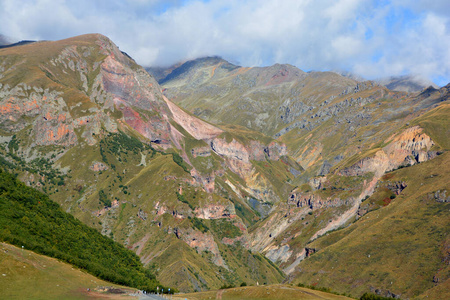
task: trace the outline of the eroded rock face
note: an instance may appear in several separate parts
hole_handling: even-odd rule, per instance
[[[447,190],[439,190],[434,193],[429,194],[428,197],[429,199],[433,199],[438,202],[442,203],[446,203],[450,202],[450,194],[447,194]]]
[[[47,96],[36,92],[36,90],[28,91],[28,87],[25,85],[19,85],[10,89],[8,85],[1,86],[0,95],[1,102],[0,105],[0,125],[5,129],[11,132],[21,131],[27,124],[24,122],[18,122],[21,117],[34,117],[38,115],[41,109],[42,103]]]
[[[428,135],[422,132],[422,128],[415,126],[407,129],[398,135],[392,137],[385,142],[391,142],[381,150],[375,153],[375,155],[370,157],[364,158],[354,165],[341,171],[340,174],[344,176],[359,176],[367,173],[372,172],[378,177],[385,173],[401,166],[407,166],[426,161],[435,157],[439,153],[429,151],[434,144],[434,143]]]
[[[287,155],[286,145],[278,143],[274,141],[270,143],[267,147],[260,142],[255,140],[251,140],[249,145],[244,145],[234,139],[230,142],[227,142],[225,138],[214,138],[210,143],[211,149],[219,155],[226,157],[230,159],[237,160],[247,163],[251,160],[262,161],[266,159],[266,155],[271,160],[279,160],[282,155]]]
[[[348,199],[347,201],[342,200],[339,198],[334,198],[330,197],[323,199],[319,196],[314,194],[298,192],[299,191],[295,190],[290,193],[288,204],[294,206],[299,208],[306,207],[312,209],[316,209],[326,207],[336,207],[348,204],[349,203]]]
[[[77,138],[74,132],[71,115],[65,112],[58,114],[56,108],[54,110],[47,106],[44,106],[43,112],[44,116],[41,118],[37,118],[34,128],[35,138],[36,144],[41,145],[59,145],[68,146],[73,145],[77,142]]]
[[[386,171],[389,165],[389,160],[386,154],[383,150],[379,150],[381,151],[376,152],[374,156],[362,159],[358,162],[352,166],[341,171],[340,170],[340,175],[345,176],[360,176],[365,174],[369,172],[372,172],[380,176]]]
[[[94,145],[103,128],[110,132],[117,132],[118,126],[131,127],[155,143],[167,148],[174,144],[179,147],[182,136],[169,122],[172,118],[197,139],[212,139],[223,131],[184,112],[162,95],[159,86],[153,77],[131,59],[123,54],[108,38],[100,35],[90,35],[90,40],[96,42],[89,45],[66,45],[55,55],[50,56],[38,66],[46,76],[61,85],[75,89],[69,97],[63,93],[50,90],[43,90],[39,87],[31,87],[21,83],[14,87],[0,86],[0,126],[10,132],[17,132],[32,123],[36,145],[53,145],[72,146],[78,142],[74,129],[78,128],[84,141],[89,145]],[[118,110],[123,116],[118,120],[110,116]],[[74,97],[79,99],[74,102]]]
[[[154,208],[155,210],[155,214],[157,215],[161,215],[167,212],[168,211],[168,207],[166,205],[162,204],[161,205],[159,201],[155,204]]]
[[[289,245],[286,244],[279,247],[274,245],[271,249],[267,251],[266,256],[268,258],[273,262],[285,262],[289,259],[293,252],[290,248]]]
[[[170,144],[171,140],[170,133],[171,130],[168,118],[170,111],[158,89],[158,85],[150,75],[140,68],[134,70],[128,65],[121,61],[126,61],[121,53],[117,53],[114,48],[107,58],[100,64],[101,86],[109,95],[116,107],[122,112],[124,121],[135,130],[152,141],[159,144]],[[139,109],[148,112],[147,114],[141,113],[137,111]]]
[[[274,141],[269,144],[267,149],[265,150],[270,160],[278,160],[283,156],[287,155],[287,148],[285,144],[281,144],[277,142]]]
[[[5,86],[0,90],[0,126],[12,132],[21,130],[31,123],[35,134],[35,144],[40,145],[57,145],[70,146],[77,143],[77,137],[74,132],[74,128],[80,128],[84,139],[90,146],[96,143],[94,136],[99,134],[103,126],[108,131],[113,132],[117,131],[117,123],[110,117],[110,112],[115,110],[114,103],[123,113],[125,122],[153,140],[170,140],[167,118],[163,116],[171,113],[161,97],[157,83],[141,68],[132,69],[133,62],[124,56],[111,41],[99,35],[96,42],[100,47],[100,52],[107,56],[102,60],[91,65],[87,63],[87,57],[99,51],[95,46],[65,46],[55,57],[50,57],[48,62],[43,62],[39,67],[50,77],[69,86],[78,78],[80,82],[81,92],[77,91],[79,99],[74,103],[72,94],[69,98],[64,93],[20,84],[12,88]],[[132,107],[153,112],[146,121]],[[92,88],[88,86],[87,78],[95,72],[99,72],[92,84]],[[77,110],[77,107],[85,105],[84,109]],[[95,105],[88,104],[85,100],[92,101]],[[58,75],[61,71],[64,75],[62,77]]]
[[[214,240],[213,235],[209,232],[203,233],[199,231],[198,231],[191,228],[187,229],[177,229],[177,236],[188,244],[192,248],[196,249],[199,254],[204,251],[208,251],[213,254],[213,258],[212,262],[216,265],[228,269],[228,267],[222,257],[219,250],[218,246]]]
[[[273,249],[273,246],[277,246],[274,243],[274,239],[285,230],[290,226],[290,220],[286,217],[280,212],[278,212],[269,216],[264,225],[259,227],[251,233],[250,238],[250,246],[252,250],[256,251],[263,252],[267,250]],[[301,217],[301,213],[293,219]]]
[[[182,134],[171,134],[175,129],[170,125],[169,121],[171,118],[180,125],[190,134],[197,139],[211,139],[224,132],[216,127],[189,115],[162,95],[160,91],[157,83],[143,68],[130,65],[130,63],[118,49],[112,44],[105,42],[100,42],[104,53],[108,55],[100,65],[101,87],[107,92],[106,96],[98,95],[103,99],[113,99],[113,103],[123,114],[123,119],[127,124],[152,141],[157,144],[168,146],[173,142],[175,145],[179,145],[179,136]],[[149,113],[143,113],[137,110],[143,110]]]
[[[190,171],[191,175],[196,181],[197,182],[204,187],[205,191],[209,192],[207,193],[212,193],[214,192],[215,184],[215,174],[214,170],[211,174],[204,176],[203,176],[194,168]]]
[[[235,209],[231,202],[227,205],[213,204],[205,205],[201,207],[195,209],[195,213],[198,218],[205,219],[218,219],[228,217],[235,217],[236,215]]]
[[[33,142],[37,145],[51,145],[70,146],[77,143],[77,138],[74,132],[73,121],[66,104],[58,92],[44,90],[24,84],[20,84],[10,89],[8,85],[3,86],[0,92],[0,127],[4,130],[10,132],[17,132],[31,125],[34,139]]]
[[[322,188],[324,183],[327,181],[327,178],[324,176],[320,177],[314,177],[309,180],[309,183],[312,188],[316,190],[318,190]]]
[[[407,186],[406,182],[402,181],[398,181],[400,182],[389,183],[387,186],[387,188],[391,190],[391,191],[397,195],[400,195],[401,193]]]
[[[386,142],[390,143],[382,149],[376,152],[373,156],[365,158],[361,160],[352,166],[340,171],[337,175],[346,176],[361,176],[368,173],[373,173],[373,179],[369,182],[364,181],[362,192],[358,197],[349,200],[353,203],[350,209],[338,217],[326,226],[315,233],[311,239],[314,239],[340,226],[356,215],[358,212],[359,205],[364,197],[370,195],[374,192],[377,182],[385,172],[393,170],[401,166],[407,166],[422,162],[435,157],[438,153],[428,151],[434,144],[430,137],[418,126],[414,126],[405,130],[399,134],[391,136]]]
[[[173,119],[195,138],[198,140],[202,140],[214,138],[223,132],[222,130],[188,114],[181,109],[170,101],[164,96],[162,97],[166,102],[173,116]]]
[[[420,163],[428,160],[428,152],[434,143],[428,135],[422,132],[423,130],[418,125],[407,129],[393,139],[392,142],[383,149],[388,156],[389,160],[389,165],[387,171],[397,168],[402,165]],[[407,159],[410,155],[413,160]]]
[[[275,160],[279,160],[282,155],[286,155],[286,145],[275,142],[270,143],[266,148],[261,142],[254,140],[250,141],[249,145],[244,145],[234,139],[230,142],[227,142],[225,138],[216,138],[210,141],[211,150],[225,159],[227,167],[232,171],[244,179],[247,187],[241,187],[247,192],[255,198],[270,202],[275,202],[280,199],[273,190],[271,183],[260,173],[256,169],[251,162],[252,160],[263,161],[266,159]]]
[[[217,138],[212,140],[210,144],[212,150],[219,155],[226,157],[230,159],[241,161],[245,163],[248,163],[250,159],[250,154],[246,147],[234,139],[229,143],[225,139]]]

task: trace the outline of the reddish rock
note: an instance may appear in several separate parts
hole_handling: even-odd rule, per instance
[[[108,166],[100,162],[94,161],[90,167],[88,168],[91,170],[95,172],[103,171],[108,169]]]

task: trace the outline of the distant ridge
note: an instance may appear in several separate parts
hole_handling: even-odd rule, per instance
[[[171,80],[175,78],[178,78],[183,76],[191,71],[195,71],[197,68],[216,65],[220,63],[224,64],[226,68],[230,71],[240,67],[235,65],[234,65],[223,59],[219,56],[210,56],[206,57],[202,57],[182,63],[180,63],[168,68],[155,68],[151,67],[146,70],[151,74],[157,79],[158,83],[162,84]]]
[[[23,40],[21,41],[16,43],[3,45],[0,45],[0,49],[13,47],[18,46],[20,46],[30,44],[37,42],[38,41],[28,40]]]

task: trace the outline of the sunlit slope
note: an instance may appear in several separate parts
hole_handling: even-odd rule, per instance
[[[377,288],[383,295],[394,294],[404,297],[416,297],[428,290],[434,289],[433,299],[444,299],[449,296],[448,289],[441,288],[447,286],[450,274],[448,250],[450,241],[449,204],[447,197],[450,189],[450,156],[447,152],[434,160],[386,174],[379,183],[379,190],[362,203],[361,207],[373,209],[349,227],[330,233],[307,245],[319,251],[303,261],[295,273],[295,282],[325,286],[340,292],[349,292],[357,296],[370,289],[374,292]],[[397,196],[384,186],[398,182],[404,183],[407,187]],[[447,196],[442,195],[447,191]]]
[[[97,287],[106,286],[121,288],[122,287],[101,280],[66,263],[61,262],[55,259],[40,255],[28,250],[17,247],[4,243],[0,243],[0,270],[1,278],[0,283],[1,297],[4,299],[93,299],[87,289],[94,291]]]
[[[348,299],[352,299],[347,297],[314,290],[286,285],[271,285],[267,286],[251,286],[227,289],[216,291],[203,292],[192,294],[187,294],[175,295],[174,298],[177,299],[202,300],[211,299],[237,300],[238,299],[247,300],[268,299],[266,300],[275,299],[285,300],[296,299],[302,300],[325,299],[329,300]]]

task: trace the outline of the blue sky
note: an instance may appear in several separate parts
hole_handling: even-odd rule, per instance
[[[121,49],[131,55],[140,65],[168,65],[184,60],[210,55],[217,55],[244,66],[262,66],[277,63],[289,63],[305,70],[340,70],[352,72],[369,79],[408,74],[416,75],[432,81],[441,86],[450,82],[450,0],[400,0],[386,1],[364,0],[211,0],[207,1],[181,0],[85,0],[72,1],[56,0],[0,0],[1,33],[17,39],[37,39],[56,40],[86,33],[98,32],[110,37]]]

